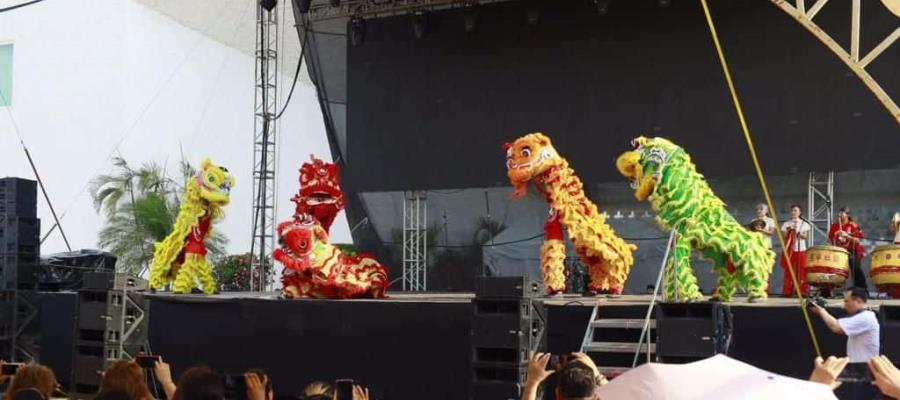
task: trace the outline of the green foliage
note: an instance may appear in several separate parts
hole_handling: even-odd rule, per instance
[[[113,173],[96,176],[91,182],[91,190],[94,206],[97,212],[105,214],[106,220],[98,236],[98,245],[114,254],[118,257],[117,267],[118,271],[141,275],[148,267],[153,257],[155,243],[164,239],[170,233],[179,211],[181,198],[184,190],[184,182],[196,172],[185,160],[181,161],[181,177],[177,181],[168,177],[165,170],[158,164],[150,162],[135,170],[122,157],[115,157],[113,161]],[[214,229],[206,240],[208,256],[212,261],[222,256],[228,239],[218,231]]]
[[[258,257],[251,257],[249,253],[230,255],[219,258],[213,265],[213,272],[219,287],[224,291],[246,291],[250,290],[250,280],[251,260],[258,260]],[[270,266],[266,272],[266,282],[272,283],[274,275],[273,266],[271,258],[267,257],[267,264]],[[259,267],[254,268],[253,279],[255,280],[259,279]]]

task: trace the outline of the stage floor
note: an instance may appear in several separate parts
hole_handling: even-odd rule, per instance
[[[290,301],[311,301],[316,302],[327,301],[350,302],[404,302],[427,303],[464,303],[469,302],[476,297],[473,292],[458,292],[450,293],[432,292],[420,293],[398,292],[388,292],[388,298],[382,299],[312,299],[308,298],[291,300]],[[559,296],[544,296],[537,298],[549,305],[581,305],[585,306],[604,305],[649,305],[652,299],[652,295],[632,295],[610,296],[605,295],[591,296],[584,296],[580,294],[566,294]],[[159,297],[170,297],[183,299],[216,301],[223,299],[263,299],[279,301],[289,301],[281,298],[280,292],[225,292],[214,295],[188,295],[159,292],[152,296]],[[762,302],[748,303],[746,297],[736,296],[734,300],[726,304],[738,307],[784,307],[799,306],[799,300],[794,297],[773,296]],[[900,304],[900,299],[873,299],[868,300],[869,307],[876,311],[883,304],[895,306]],[[843,307],[841,298],[827,299],[829,307]],[[703,299],[708,300],[709,295]]]

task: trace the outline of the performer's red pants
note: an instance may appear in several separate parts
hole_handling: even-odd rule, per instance
[[[801,295],[805,296],[808,294],[809,288],[806,277],[806,251],[794,251],[791,255],[790,261],[795,273],[796,278],[800,286]],[[794,288],[792,279],[790,273],[786,267],[786,262],[781,262],[784,275],[782,295],[790,296],[794,296]],[[784,253],[781,257],[785,257]]]

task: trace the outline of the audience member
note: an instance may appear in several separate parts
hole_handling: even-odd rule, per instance
[[[195,367],[189,369],[182,374],[177,385],[173,400],[222,400],[225,395],[225,389],[221,377],[213,372],[207,367]]]
[[[27,388],[16,391],[8,400],[48,400],[48,397],[46,397],[38,390],[34,388]]]
[[[100,391],[117,389],[126,392],[131,400],[152,400],[153,397],[147,384],[141,366],[132,360],[118,360],[112,362],[103,374],[100,385]]]
[[[821,383],[827,385],[833,390],[837,388],[842,383],[837,380],[840,375],[849,362],[849,358],[847,357],[837,358],[833,356],[829,356],[825,361],[821,357],[817,357],[814,361],[814,369],[809,379],[811,381]]]
[[[247,390],[247,400],[273,400],[273,394],[271,382],[268,377],[262,369],[255,368],[247,371],[244,376],[245,378]]]
[[[540,385],[546,378],[555,373],[559,374],[559,382],[555,392],[557,400],[585,400],[590,399],[597,400],[595,393],[596,389],[607,383],[606,379],[599,371],[591,358],[583,353],[573,353],[571,358],[558,372],[554,370],[546,370],[552,354],[544,353],[532,353],[529,359],[527,377],[522,400],[537,400],[537,392]]]
[[[162,388],[165,394],[165,398],[168,400],[173,400],[175,396],[176,386],[173,380],[171,373],[170,365],[164,361],[162,357],[154,364],[154,372],[157,381]]]
[[[134,400],[126,391],[119,389],[102,389],[94,398],[94,400]]]
[[[885,395],[896,399],[900,398],[900,370],[885,356],[881,356],[871,358],[868,363],[873,379],[873,384]]]
[[[20,390],[30,388],[36,389],[46,398],[50,398],[57,386],[55,375],[49,368],[39,364],[28,364],[19,367],[7,389],[5,396],[8,399],[12,399],[13,394]]]

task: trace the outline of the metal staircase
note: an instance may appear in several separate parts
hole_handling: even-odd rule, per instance
[[[649,319],[649,332],[641,342],[641,332],[645,323],[643,312],[647,311],[645,306],[615,306],[607,305],[603,306],[604,315],[600,315],[600,306],[596,305],[593,310],[581,347],[581,351],[587,354],[597,361],[599,371],[610,379],[631,369],[636,360],[639,363],[650,361],[655,361],[656,349],[655,339],[656,335],[656,320]],[[639,353],[646,357],[634,357]]]

